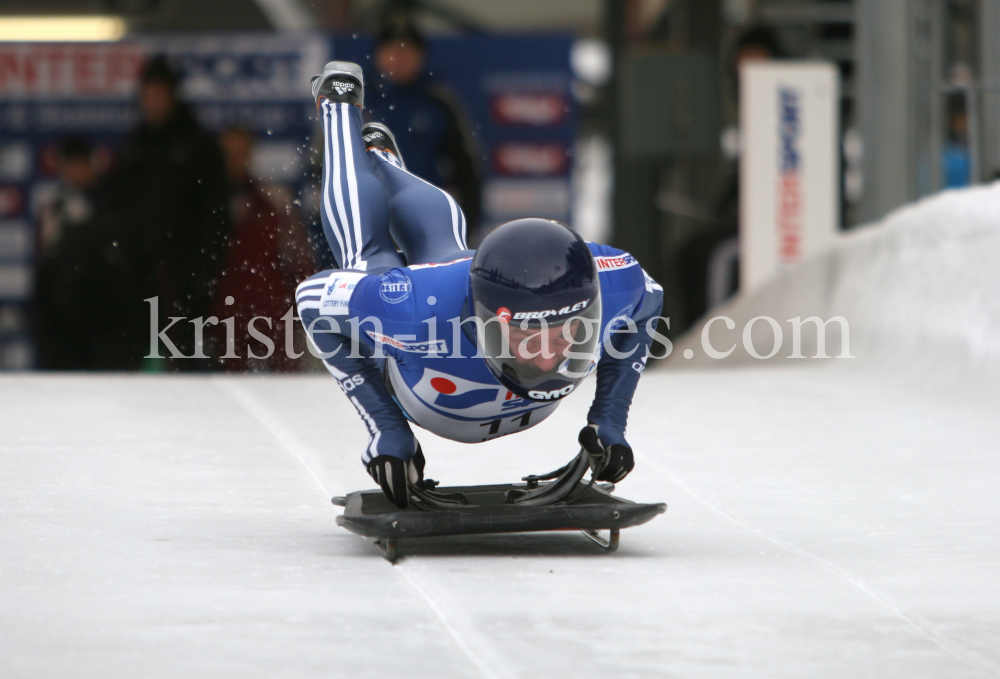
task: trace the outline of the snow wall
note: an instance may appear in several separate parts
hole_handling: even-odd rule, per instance
[[[787,272],[761,288],[713,310],[677,342],[665,363],[671,367],[696,366],[840,364],[889,373],[904,373],[922,381],[951,382],[1000,392],[995,385],[1000,384],[1000,181],[986,186],[943,192],[897,210],[880,221],[846,233],[831,250]],[[824,320],[843,316],[849,327],[849,353],[854,359],[816,359],[817,338],[816,323],[803,323],[800,338],[802,359],[793,359],[793,318],[817,316]],[[748,323],[758,315],[773,318],[781,328],[780,346],[771,359],[757,359],[746,349],[744,337]],[[757,355],[767,356],[777,346],[774,329],[765,319],[754,322],[748,334]],[[825,329],[826,355],[840,356],[844,350],[839,322],[832,322]],[[727,358],[712,358],[710,351],[724,352],[735,346]],[[732,318],[734,329],[728,328],[717,316]]]

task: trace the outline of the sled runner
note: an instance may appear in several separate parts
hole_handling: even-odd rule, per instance
[[[579,530],[609,553],[617,550],[620,529],[642,524],[667,510],[664,503],[644,504],[613,496],[614,484],[580,481],[593,462],[584,450],[565,467],[546,475],[524,477],[523,483],[437,488],[434,481],[425,481],[422,487],[410,486],[410,507],[402,510],[387,499],[381,490],[358,491],[332,500],[334,504],[346,508],[336,522],[353,533],[371,538],[391,563],[398,557],[398,540],[418,537],[569,530]],[[611,532],[607,540],[599,535],[602,530]]]

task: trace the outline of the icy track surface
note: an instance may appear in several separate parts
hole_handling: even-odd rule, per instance
[[[0,383],[0,677],[30,679],[441,677],[734,677],[929,678],[1000,677],[1000,414],[997,267],[1000,256],[1000,184],[914,205],[771,288],[726,310],[740,325],[759,314],[844,314],[851,322],[853,359],[754,362],[734,352],[734,366],[690,359],[697,369],[647,370],[636,396],[628,430],[638,465],[617,491],[626,499],[668,502],[668,513],[622,533],[619,553],[606,555],[577,532],[403,541],[401,563],[390,566],[367,541],[337,527],[330,497],[373,486],[358,461],[368,437],[332,378],[7,376]],[[541,425],[523,434],[471,447],[420,433],[431,476],[448,484],[510,481],[557,467],[572,457],[593,389],[591,382]],[[698,348],[697,336],[678,347]]]
[[[943,402],[835,370],[758,370],[649,373],[640,385],[630,438],[639,455],[636,471],[618,489],[625,498],[669,503],[668,513],[643,526],[624,530],[618,554],[603,555],[579,533],[403,541],[405,557],[393,567],[366,541],[337,527],[330,497],[371,485],[357,460],[365,435],[333,381],[322,377],[265,379],[10,377],[0,381],[4,431],[0,463],[0,677],[380,677],[396,673],[409,677],[1000,677],[1000,539],[997,531],[1000,423],[995,405]],[[579,394],[544,424],[522,435],[471,448],[422,435],[430,474],[450,482],[491,482],[554,468],[571,456],[590,394]]]

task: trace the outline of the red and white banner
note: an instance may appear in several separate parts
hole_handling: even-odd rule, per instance
[[[12,99],[86,98],[91,97],[128,99],[134,95],[136,81],[146,55],[141,46],[135,43],[94,44],[89,43],[0,43],[0,97]]]
[[[506,142],[496,145],[493,154],[493,169],[499,174],[518,176],[554,176],[563,174],[568,170],[569,161],[566,146],[560,143],[548,142]]]
[[[568,103],[561,93],[543,92],[509,92],[495,94],[491,100],[491,114],[496,122],[506,125],[516,125],[536,127],[556,125],[560,124],[568,115]]]
[[[309,77],[321,70],[328,53],[327,41],[319,35],[293,39],[281,36],[252,36],[187,35],[163,37],[151,36],[121,43],[0,43],[0,98],[11,100],[85,99],[128,100],[134,97],[139,74],[148,55],[163,54],[183,73],[182,92],[184,98],[192,102],[277,100],[310,101]]]

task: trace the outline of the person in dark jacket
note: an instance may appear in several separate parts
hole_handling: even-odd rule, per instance
[[[481,178],[473,144],[466,128],[460,104],[447,88],[432,78],[426,69],[426,46],[423,38],[407,17],[390,16],[377,38],[374,59],[378,73],[367,80],[375,85],[366,102],[371,120],[385,123],[393,132],[410,172],[450,193],[462,209],[468,222],[470,233],[474,233],[479,225],[481,210]]]
[[[68,137],[59,142],[57,154],[57,168],[60,184],[52,200],[41,209],[39,217],[38,244],[32,312],[37,367],[44,370],[125,370],[137,368],[141,357],[136,350],[136,340],[143,330],[142,326],[129,325],[129,317],[119,314],[127,291],[131,288],[132,278],[119,243],[120,235],[114,222],[108,220],[103,206],[100,176],[90,141],[80,137]]]
[[[130,312],[151,315],[154,304],[142,301],[156,296],[160,331],[167,327],[170,317],[196,318],[208,313],[229,229],[227,180],[222,156],[217,140],[200,125],[189,108],[178,97],[179,77],[164,57],[153,57],[142,72],[138,101],[141,119],[122,144],[117,164],[109,181],[109,201],[117,219],[127,226],[127,254],[144,274],[130,300]],[[196,351],[194,324],[181,320],[166,333],[181,354],[192,356]],[[206,369],[209,362],[171,357],[171,369]],[[171,356],[170,346],[161,348],[163,355]]]
[[[215,290],[213,313],[221,322],[211,333],[216,344],[217,369],[229,371],[264,370],[291,372],[304,369],[305,362],[290,358],[284,347],[285,328],[283,318],[292,307],[297,282],[314,273],[316,268],[306,234],[299,220],[277,205],[262,187],[251,177],[250,164],[254,148],[254,137],[246,128],[230,127],[220,137],[230,183],[230,210],[232,229],[224,257],[224,267]],[[232,347],[228,346],[223,320],[232,318]],[[260,337],[266,337],[272,342],[269,347]],[[256,333],[250,336],[251,326]]]

